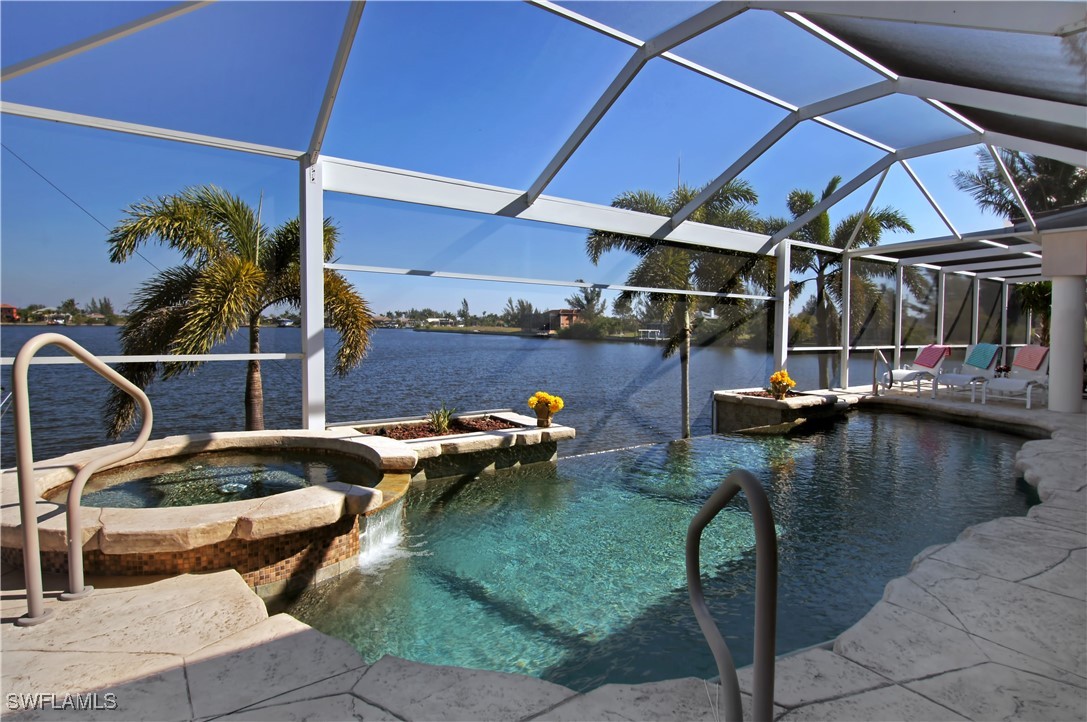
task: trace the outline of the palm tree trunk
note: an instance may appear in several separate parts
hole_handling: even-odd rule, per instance
[[[689,306],[687,300],[681,301],[682,327],[681,332],[682,336],[680,348],[681,383],[681,397],[682,439],[691,438],[689,390],[690,339],[691,335],[689,311]]]
[[[263,394],[261,368],[259,360],[252,359],[248,361],[245,395],[246,421],[246,431],[259,431],[264,430],[263,402]],[[249,332],[250,345],[249,352],[253,354],[260,353],[259,333],[260,329],[260,321],[259,314],[250,319]]]
[[[816,322],[815,326],[816,338],[816,346],[823,347],[829,346],[829,326],[827,296],[825,289],[826,278],[821,268],[817,274],[816,285],[816,299],[815,306]],[[817,353],[819,383],[821,388],[830,388],[829,379],[828,360],[823,352]]]

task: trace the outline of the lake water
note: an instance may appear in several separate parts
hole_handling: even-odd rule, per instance
[[[555,420],[577,428],[577,439],[559,445],[563,456],[676,439],[680,434],[679,357],[664,359],[658,345],[380,329],[372,334],[372,348],[360,366],[342,379],[329,372],[327,387],[327,420],[331,422],[421,415],[444,404],[465,411],[508,407],[529,414],[525,401],[538,389],[564,396],[566,407]],[[107,443],[101,411],[107,394],[107,381],[81,365],[31,367],[31,408],[36,460]],[[148,391],[155,415],[153,439],[173,434],[244,429],[245,362],[212,362],[181,378],[155,382]],[[691,366],[691,418],[693,435],[711,433],[711,390],[763,386],[773,370],[771,355],[747,349],[716,346],[693,350]],[[300,361],[272,361],[263,363],[266,428],[298,428],[302,408]],[[48,330],[58,330],[98,355],[119,354],[118,327],[3,327],[0,331],[0,351],[12,358],[27,339]],[[263,352],[300,352],[300,331],[296,328],[265,328],[260,332]],[[816,387],[816,359],[812,354],[790,357],[790,372],[802,389]],[[3,467],[14,466],[11,411],[0,420]],[[216,350],[239,353],[248,350],[243,333]],[[870,373],[870,361],[860,358],[850,368],[856,380]],[[5,365],[3,387],[10,391],[10,367]],[[329,333],[329,362],[334,354],[335,333]],[[51,348],[41,354],[64,354]]]

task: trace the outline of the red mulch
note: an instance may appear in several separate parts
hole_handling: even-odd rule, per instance
[[[374,432],[398,440],[410,440],[435,436],[450,435],[486,431],[520,428],[518,425],[492,417],[480,417],[464,419],[453,419],[448,430],[443,434],[439,434],[428,421],[419,423],[404,424],[383,428]]]
[[[763,390],[757,391],[738,392],[738,395],[742,395],[749,396],[767,398],[773,398],[773,395],[767,391]],[[801,395],[798,393],[790,390],[786,394],[787,397],[795,397]]]

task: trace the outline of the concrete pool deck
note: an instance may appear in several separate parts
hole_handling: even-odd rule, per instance
[[[571,720],[714,720],[713,685],[692,678],[637,685],[608,685],[584,694],[530,677],[414,663],[388,656],[369,665],[346,643],[316,631],[286,615],[270,616],[235,571],[149,580],[145,578],[95,579],[96,593],[78,602],[57,602],[64,579],[47,578],[48,604],[56,618],[37,627],[17,628],[12,622],[26,610],[21,572],[5,570],[0,585],[3,715],[21,719],[182,719]],[[1023,403],[972,404],[965,398],[932,400],[895,392],[873,400],[856,388],[850,400],[1006,427],[1030,427],[1050,437],[1026,442],[1016,458],[1016,470],[1037,489],[1042,502],[1026,516],[997,519],[966,529],[955,542],[920,551],[907,575],[889,582],[883,598],[864,618],[828,645],[779,658],[776,670],[775,717],[782,720],[1087,720],[1087,416],[1023,409]],[[750,672],[741,669],[741,687],[748,689]],[[96,691],[98,696],[64,698]]]

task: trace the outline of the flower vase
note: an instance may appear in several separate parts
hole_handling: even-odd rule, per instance
[[[537,427],[545,428],[550,426],[551,424],[552,411],[548,405],[541,403],[536,406],[535,410],[537,417]]]

